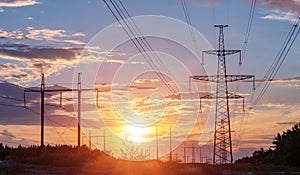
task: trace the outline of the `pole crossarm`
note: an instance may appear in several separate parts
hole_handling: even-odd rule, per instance
[[[252,75],[227,75],[225,76],[227,81],[227,82],[231,82],[244,80],[253,78],[256,76]],[[213,82],[217,82],[218,80],[218,76],[216,75],[213,75],[209,76],[191,76],[189,77],[195,80],[206,81]]]
[[[65,92],[78,91],[78,89],[45,89],[44,92]],[[40,92],[40,90],[34,89],[25,89],[24,92]],[[93,88],[95,89],[90,88],[92,89],[81,89],[81,91],[98,91],[98,88]]]

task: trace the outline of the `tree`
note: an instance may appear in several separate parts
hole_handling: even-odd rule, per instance
[[[274,139],[273,144],[268,150],[261,149],[253,153],[252,157],[248,157],[237,161],[237,163],[248,162],[255,164],[261,164],[261,163],[265,164],[282,165],[300,167],[300,122],[291,127],[293,128],[283,132],[282,134],[278,133]]]
[[[282,164],[287,165],[296,166],[300,166],[300,122],[293,126],[291,130],[289,129],[281,134],[278,133],[273,142],[274,146],[271,147],[274,148],[274,153],[277,160],[279,162]]]
[[[128,140],[128,137],[125,137],[125,139],[122,143],[124,147],[124,149],[121,148],[121,157],[122,159],[131,160],[146,160],[149,156],[149,151],[146,151],[142,149],[139,149],[138,145],[134,144],[132,141]]]

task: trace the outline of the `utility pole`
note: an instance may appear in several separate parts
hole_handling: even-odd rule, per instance
[[[172,162],[172,139],[171,126],[170,127],[170,162]]]
[[[104,151],[106,150],[106,132],[105,132],[105,128],[103,132],[105,134],[103,135],[103,149],[104,149]],[[98,98],[97,98],[98,99]],[[98,100],[97,101],[98,101]]]
[[[199,146],[199,162],[201,165],[202,161],[202,153],[201,146]]]
[[[195,148],[193,143],[192,148],[192,163],[195,163]]]
[[[254,75],[227,75],[226,66],[226,61],[225,56],[240,53],[240,65],[241,63],[241,50],[225,50],[224,38],[223,29],[229,25],[215,25],[214,27],[219,28],[219,45],[218,50],[213,50],[203,51],[203,55],[206,54],[214,55],[218,56],[218,60],[217,75],[207,76],[191,76],[192,79],[197,80],[215,82],[217,86],[215,94],[210,94],[199,98],[201,104],[201,99],[216,99],[215,122],[214,144],[213,159],[213,164],[224,164],[233,163],[232,150],[231,130],[230,121],[229,103],[229,99],[243,99],[243,108],[244,106],[244,97],[233,93],[228,93],[228,82],[232,82],[237,81],[249,79],[253,78],[253,90],[254,88]]]
[[[44,74],[42,73],[41,85],[40,89],[41,97],[41,147],[44,147],[44,103],[45,87],[45,83]]]
[[[201,148],[194,147],[196,146],[193,144],[192,144],[192,146],[184,146],[184,158],[185,160],[187,156],[186,155],[187,153],[192,155],[190,156],[191,158],[192,163],[195,163],[196,161],[196,151]],[[191,150],[191,151],[188,150],[192,149]],[[201,153],[200,154],[201,156]]]
[[[106,149],[105,147],[106,143],[106,136],[105,135],[101,136],[103,135],[91,135],[90,138],[90,142],[92,138],[101,138],[102,136],[103,140],[103,151],[107,150]]]
[[[81,120],[81,74],[79,71],[78,76],[77,88],[78,96],[78,104],[77,102],[78,107],[77,111],[78,123],[77,121],[78,126],[77,133],[78,131],[77,137],[78,135],[78,147],[82,146],[81,145],[81,139],[80,141],[81,135],[81,126],[80,128]]]
[[[91,151],[91,131],[89,129],[89,148]]]
[[[71,89],[67,88],[61,89],[46,89],[45,84],[45,80],[43,72],[41,75],[41,85],[40,90],[27,88],[24,89],[24,95],[23,93],[24,101],[24,108],[27,108],[26,103],[26,93],[29,92],[36,92],[41,94],[41,114],[40,112],[41,118],[41,142],[40,146],[43,147],[44,147],[44,126],[45,104],[45,99],[44,101],[45,93],[48,92],[59,92],[60,94],[60,103],[59,107],[62,107],[62,92],[66,92],[77,91],[78,93],[78,146],[80,146],[80,116],[81,110],[80,112],[81,100],[80,102],[81,96],[81,92],[84,91],[97,91],[98,93],[98,89],[97,88],[93,89],[82,89],[81,86],[81,77],[79,72],[78,77],[78,88],[76,89]],[[98,97],[97,99],[96,98],[98,104]]]
[[[158,145],[158,128],[156,125],[156,160],[160,159],[159,158]]]
[[[186,163],[186,147],[184,143],[184,163]]]

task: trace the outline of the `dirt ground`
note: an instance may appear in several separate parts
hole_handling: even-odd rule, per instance
[[[29,164],[17,163],[10,161],[0,161],[0,175],[246,175],[262,175],[285,174],[283,175],[295,174],[300,175],[300,172],[287,173],[281,172],[266,172],[240,171],[236,171],[225,169],[220,169],[215,167],[209,166],[189,165],[167,164],[155,162],[147,163],[125,162],[120,161],[116,162],[107,163],[103,164],[98,162],[91,163],[80,166],[55,166],[35,165]]]

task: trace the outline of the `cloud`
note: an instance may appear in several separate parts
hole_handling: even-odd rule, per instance
[[[114,63],[123,64],[126,62],[124,60],[112,59],[108,59],[104,61],[107,63]]]
[[[271,82],[280,83],[284,83],[291,82],[289,83],[296,82],[300,82],[300,77],[292,77],[290,78],[276,79]]]
[[[58,73],[65,68],[69,68],[73,67],[76,63],[80,53],[82,49],[78,48],[69,48],[65,49],[63,48],[41,47],[33,47],[26,45],[10,44],[12,45],[7,44],[5,45],[1,45],[0,52],[0,56],[3,61],[14,62],[12,63],[5,63],[1,64],[1,73],[0,77],[5,80],[15,80],[20,83],[26,83],[34,81],[40,78],[40,73],[44,72],[47,76]]]
[[[298,122],[292,121],[288,121],[286,122],[278,122],[275,124],[282,125],[288,125],[292,126]]]
[[[36,0],[1,0],[0,3],[0,7],[17,7],[30,6],[35,5],[40,3]]]
[[[13,78],[16,79],[23,79],[30,78],[27,76],[29,76],[24,70],[24,69],[15,64],[9,63],[3,63],[5,64],[0,64],[0,77],[1,79],[5,79],[5,80]]]
[[[52,40],[56,40],[55,37],[59,37],[61,38],[69,36],[67,35],[65,30],[59,30],[43,29],[36,29],[32,27],[27,27],[27,29],[26,29],[28,33],[25,37],[30,39],[39,40],[45,40],[43,39]]]
[[[287,10],[295,13],[299,13],[300,3],[300,1],[298,0],[257,0],[257,3],[259,3],[267,6],[273,9]],[[224,0],[190,0],[186,0],[189,2],[199,2],[205,5],[212,5],[216,3],[218,3],[224,1]]]
[[[133,82],[135,83],[141,84],[148,83],[156,83],[160,81],[157,79],[138,79]]]
[[[81,32],[78,32],[74,34],[71,36],[76,37],[82,37],[87,35]]]
[[[130,86],[130,91],[139,90],[147,90],[154,91],[158,89],[157,87],[152,87],[138,86],[132,86],[134,85]]]
[[[23,139],[25,138],[20,138],[16,136],[11,132],[7,131],[9,130],[3,129],[1,133],[0,131],[0,140],[5,143],[15,146],[22,145],[29,146],[29,145],[34,143],[35,144],[37,143],[35,142],[30,141],[28,140]]]
[[[275,8],[283,10],[287,10],[297,13],[299,12],[300,5],[300,1],[298,0],[286,0],[282,1],[278,0],[260,0],[258,1],[272,8]]]
[[[86,43],[78,40],[61,40],[65,43],[68,43],[76,45],[83,45]]]
[[[72,43],[70,44],[82,45],[86,43],[78,40],[69,39],[65,39],[63,38],[80,37],[85,36],[85,34],[81,32],[80,32],[73,34],[65,30],[59,29],[60,30],[46,29],[36,29],[32,27],[27,27],[26,31],[29,32],[23,37],[25,38],[35,40],[45,40],[59,42]]]
[[[270,82],[274,83],[293,83],[300,82],[300,77],[289,77],[291,78],[287,78],[275,79]],[[255,82],[267,82],[267,80],[261,79],[259,80],[255,80]],[[252,82],[252,79],[251,81],[247,80],[243,82]]]
[[[272,10],[269,12],[271,13],[265,16],[259,18],[263,19],[270,20],[285,21],[288,21],[294,23],[296,19],[296,15],[294,13],[290,12],[286,12],[278,10]]]
[[[6,31],[2,29],[0,29],[0,38],[2,38],[12,40],[24,40],[26,39],[38,41],[50,41],[62,43],[79,45],[83,45],[86,43],[84,42],[79,40],[75,40],[74,38],[81,37],[85,36],[85,34],[81,32],[79,32],[72,34],[71,32],[61,29],[36,29],[33,27],[28,27],[24,30],[19,29],[11,31]],[[27,20],[32,20],[32,17],[28,17]]]
[[[4,38],[12,40],[18,39],[16,40],[23,39],[24,37],[24,36],[21,30],[15,30],[11,32],[4,31],[3,29],[0,29],[0,38]]]

